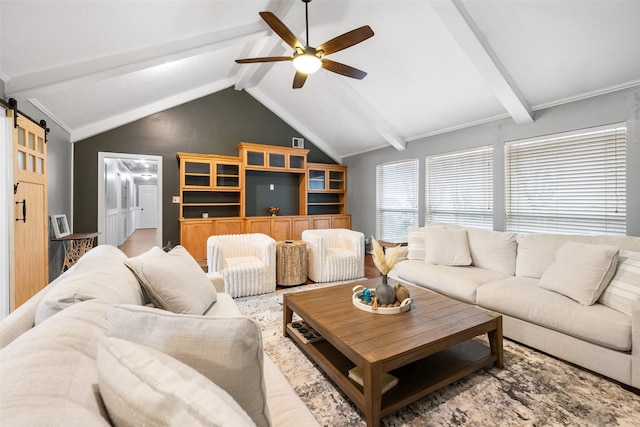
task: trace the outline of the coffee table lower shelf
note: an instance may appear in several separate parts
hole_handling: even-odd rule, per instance
[[[381,416],[387,415],[439,389],[484,367],[494,365],[498,358],[488,346],[474,340],[469,340],[441,351],[425,358],[391,371],[392,374],[399,378],[399,385],[392,388],[382,396]],[[290,333],[289,336],[310,359],[319,365],[322,370],[356,405],[360,410],[365,411],[365,403],[363,387],[348,378],[348,371],[355,366],[353,362],[334,347],[326,340],[306,344]]]

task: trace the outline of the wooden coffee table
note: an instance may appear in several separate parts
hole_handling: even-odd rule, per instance
[[[410,286],[412,309],[404,313],[385,315],[369,313],[354,307],[352,301],[352,284],[345,284],[284,295],[284,335],[290,337],[363,412],[368,426],[379,426],[381,418],[481,368],[492,365],[503,368],[502,316],[419,287]],[[324,340],[306,344],[295,335],[288,334],[286,325],[291,322],[294,312],[323,336]],[[399,378],[399,384],[382,395],[381,373],[390,372]],[[363,371],[364,388],[348,378],[348,370],[359,365]],[[489,347],[471,338],[488,333]],[[372,279],[362,285],[372,288],[379,284],[380,279]]]

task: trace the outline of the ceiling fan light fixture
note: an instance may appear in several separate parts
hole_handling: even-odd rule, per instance
[[[292,62],[297,71],[306,74],[311,74],[317,71],[321,68],[322,62],[320,58],[315,55],[311,53],[304,53],[295,55]]]

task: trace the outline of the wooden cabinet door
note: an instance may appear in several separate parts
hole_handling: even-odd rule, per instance
[[[181,233],[180,244],[197,260],[206,259],[207,239],[214,234],[213,221],[193,221],[189,222],[181,222]]]
[[[10,292],[10,310],[13,311],[45,286],[48,282],[48,228],[46,162],[46,147],[43,128],[20,115],[17,120],[18,126],[13,129],[13,151],[14,195],[15,206],[13,226],[14,230],[14,238],[12,252]],[[8,116],[13,117],[14,112],[8,109]]]
[[[214,234],[218,235],[229,234],[242,234],[244,229],[244,220],[241,218],[232,218],[228,219],[215,219]]]
[[[313,229],[313,220],[308,217],[292,217],[292,240],[301,240],[301,235],[304,230]]]
[[[292,235],[291,230],[291,218],[271,218],[271,237],[277,241],[290,240]]]
[[[332,228],[331,225],[331,217],[327,216],[318,216],[313,218],[313,228],[316,229],[325,229]]]
[[[250,218],[252,219],[247,218],[245,221],[245,233],[260,233],[270,235],[271,231],[271,218]]]
[[[331,228],[336,228],[351,229],[350,218],[350,216],[346,215],[348,216],[335,216],[331,218]]]

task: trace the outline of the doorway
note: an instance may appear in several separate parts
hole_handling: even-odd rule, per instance
[[[98,239],[98,244],[122,245],[126,239],[138,229],[155,229],[155,245],[162,247],[162,156],[119,153],[98,152],[98,159]]]

